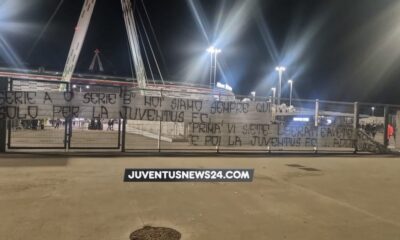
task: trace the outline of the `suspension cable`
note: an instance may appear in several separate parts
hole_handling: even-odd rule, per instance
[[[146,47],[143,40],[142,33],[141,34],[140,29],[138,29],[138,33],[140,40],[140,42],[143,48],[146,60],[147,63],[149,67],[150,73],[152,77],[153,84],[155,84],[154,76],[150,61],[147,53]]]
[[[168,71],[165,59],[160,46],[157,36],[156,36],[154,28],[150,17],[149,16],[146,5],[145,5],[143,0],[141,0],[144,11],[148,22],[151,30],[152,36],[154,38],[158,52],[159,52],[161,59],[162,62],[164,66],[164,70],[168,73]]]
[[[28,53],[27,58],[28,59],[30,58],[33,52],[41,39],[45,33],[55,17],[59,11],[61,7],[64,2],[64,0],[60,0],[54,12],[53,12],[51,16],[35,41]]]
[[[151,53],[152,53],[153,59],[155,63],[161,80],[163,85],[164,85],[164,79],[162,74],[154,51],[149,37],[146,30],[143,19],[139,11],[138,12],[137,10],[140,21],[142,24],[145,35],[148,42]]]

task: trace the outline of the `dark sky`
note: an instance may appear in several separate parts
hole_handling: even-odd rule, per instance
[[[284,75],[284,83],[290,78],[294,78],[297,95],[302,98],[317,98],[321,99],[396,103],[400,103],[398,77],[400,73],[400,12],[400,2],[396,0],[323,0],[179,0],[144,0],[161,50],[159,51],[154,37],[150,37],[165,79],[175,81],[184,81],[198,83],[207,83],[209,59],[205,49],[213,44],[222,49],[219,59],[221,73],[218,77],[222,83],[226,81],[233,86],[236,93],[247,94],[255,89],[258,95],[270,94],[270,88],[276,84],[278,78],[274,68],[280,64],[286,66],[287,70]],[[58,4],[59,0],[0,0],[0,66],[14,66],[22,63],[29,67],[45,66],[49,70],[62,71],[81,9],[84,0],[65,0],[60,9],[44,34],[39,36]],[[93,56],[94,49],[99,48],[107,73],[115,75],[131,76],[127,38],[119,0],[98,0],[89,30],[76,71],[83,72],[87,70]],[[138,5],[137,12],[146,18],[140,0],[136,0]],[[148,22],[145,27],[151,33]]]

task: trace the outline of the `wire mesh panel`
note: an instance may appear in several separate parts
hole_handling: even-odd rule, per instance
[[[70,145],[68,146],[72,149],[119,149],[120,143],[120,129],[119,119],[94,118],[90,119],[84,118],[75,118],[70,122],[71,126]]]
[[[8,120],[9,142],[9,149],[16,148],[65,148],[65,119],[57,119],[60,121],[56,123],[49,119],[42,119],[38,120]]]
[[[160,121],[161,121],[160,117],[162,113],[158,110],[162,105],[161,94],[159,90],[133,90],[125,93],[122,104],[124,109],[123,117],[125,122],[125,151],[159,151]]]
[[[69,121],[69,148],[74,149],[120,149],[120,143],[121,129],[119,111],[120,113],[120,93],[121,91],[119,87],[103,86],[74,85],[73,88],[76,100],[78,99],[77,104],[79,107],[79,116],[73,116]]]
[[[126,126],[125,139],[125,149],[128,151],[141,151],[143,150],[147,151],[151,150],[154,151],[158,151],[159,147],[159,141],[160,121],[155,121],[151,122],[138,120],[127,120]],[[161,138],[161,141],[165,141],[165,138]]]
[[[19,148],[64,148],[66,143],[65,140],[65,135],[66,123],[65,118],[61,118],[53,119],[51,113],[39,116],[38,115],[38,110],[41,105],[51,103],[44,98],[39,100],[38,95],[43,95],[44,91],[49,94],[59,92],[60,86],[63,84],[51,82],[39,81],[29,81],[14,79],[16,80],[12,80],[11,87],[9,94],[7,110],[8,126],[8,149]]]
[[[358,131],[359,151],[371,151],[375,148],[385,148],[385,141],[387,137],[385,135],[386,128],[385,123],[385,107],[380,105],[366,104],[359,104],[359,114]]]
[[[346,151],[351,152],[355,150],[355,146],[357,138],[357,132],[355,126],[355,107],[354,103],[348,103],[324,101],[318,101],[318,151]]]
[[[271,151],[314,151],[317,144],[318,131],[315,125],[315,111],[316,105],[315,101],[310,100],[292,99],[291,105],[285,103],[289,103],[289,99],[282,99],[281,104],[274,107],[275,124],[277,129],[276,132],[276,140],[271,145]]]
[[[228,97],[218,93],[211,93],[207,94],[203,93],[193,93],[181,95],[170,91],[163,91],[163,96],[168,99],[166,107],[173,111],[177,114],[177,118],[171,119],[173,121],[165,121],[161,122],[161,126],[160,137],[161,135],[160,148],[163,151],[206,151],[215,152],[219,144],[220,134],[220,121],[213,121],[211,114],[210,115],[212,103],[223,99],[226,100]]]
[[[244,118],[225,124],[225,143],[219,147],[219,151],[299,151],[311,151],[315,150],[317,132],[314,123],[314,116],[315,102],[306,100],[292,100],[292,104],[290,107],[281,101],[282,104],[278,106],[276,103],[276,99],[259,97],[248,97],[236,98],[238,101],[250,103],[249,113]],[[263,113],[255,118],[253,117],[254,113]]]
[[[220,138],[216,147],[219,152],[255,151],[268,151],[268,145],[270,141],[269,137],[273,131],[272,118],[272,104],[269,98],[257,97],[253,95],[251,96],[237,96],[233,99],[228,100],[225,104],[225,106],[234,106],[234,108],[227,108],[228,111],[224,110],[226,116],[220,126]],[[216,141],[208,136],[207,142],[214,142]]]
[[[231,95],[219,93],[214,94],[201,94],[193,95],[189,98],[174,98],[170,99],[170,107],[182,113],[182,121],[173,123],[162,122],[162,134],[166,135],[169,141],[162,141],[161,146],[162,150],[183,150],[187,149],[203,151],[237,151],[247,149],[256,149],[255,144],[251,144],[252,140],[249,133],[243,131],[250,125],[255,125],[259,123],[266,123],[271,120],[270,105],[264,98],[262,102]]]

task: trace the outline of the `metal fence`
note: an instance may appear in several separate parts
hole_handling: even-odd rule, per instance
[[[275,104],[277,100],[266,97],[240,96],[212,90],[208,93],[192,91],[179,91],[152,89],[139,90],[112,86],[73,85],[66,88],[77,101],[65,102],[55,100],[60,94],[60,83],[9,79],[8,88],[0,92],[0,121],[6,124],[6,151],[26,151],[34,149],[66,151],[165,152],[275,152],[279,151],[316,152],[378,152],[397,151],[400,144],[396,142],[396,137],[400,106],[392,105],[296,99],[281,99],[281,105]],[[52,109],[51,114],[39,113],[42,109]],[[29,98],[36,104],[29,107]],[[36,116],[30,113],[31,109],[36,109]],[[35,92],[30,98],[28,92]]]

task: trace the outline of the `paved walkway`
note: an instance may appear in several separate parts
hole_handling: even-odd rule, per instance
[[[128,240],[131,232],[145,225],[171,227],[181,232],[184,239],[210,240],[217,239],[275,239],[311,240],[336,239],[400,239],[400,158],[371,156],[363,157],[261,157],[249,156],[191,157],[62,157],[23,155],[0,155],[0,239],[15,240]],[[253,183],[122,183],[123,169],[132,167],[161,168],[255,168],[255,178]],[[297,164],[311,169],[298,168]]]

